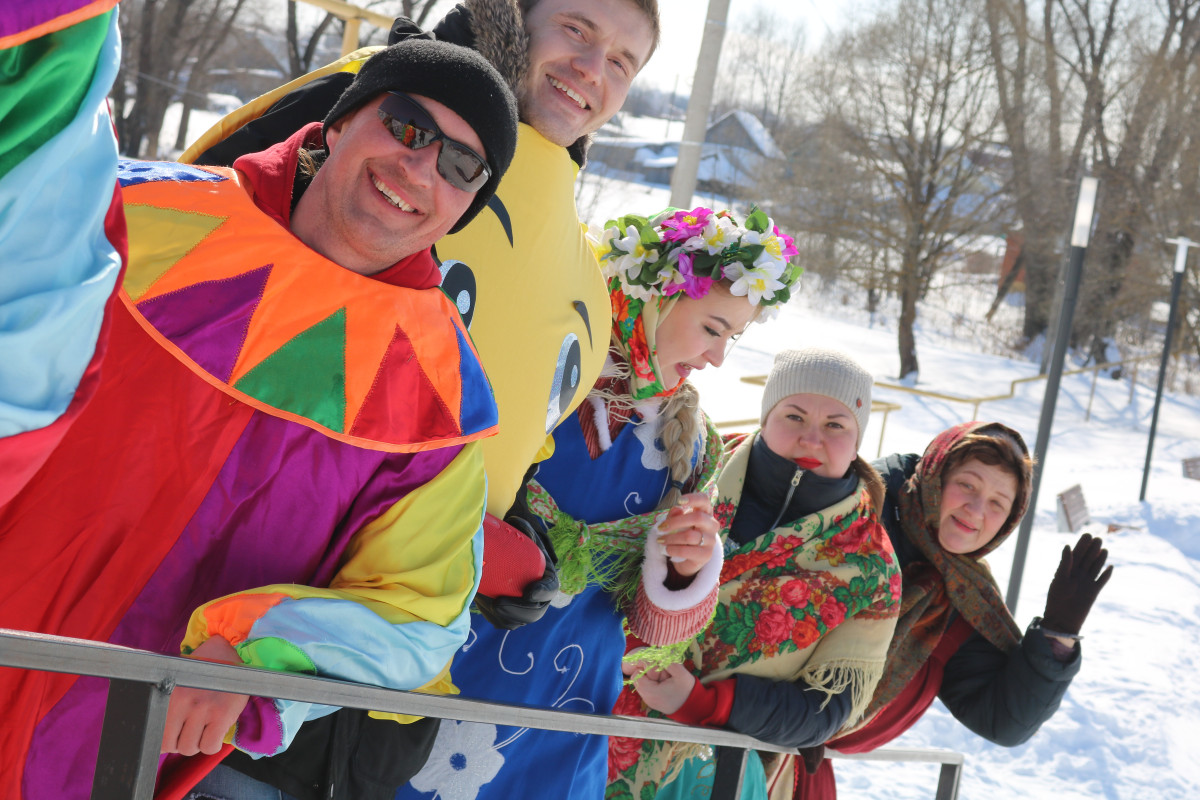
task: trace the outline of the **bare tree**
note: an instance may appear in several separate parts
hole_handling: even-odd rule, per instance
[[[142,0],[125,4],[120,21],[123,39],[129,44],[118,81],[121,86],[116,92],[115,105],[119,115],[116,124],[123,151],[130,155],[157,158],[158,142],[166,109],[178,93],[186,70],[204,69],[208,60],[228,34],[246,0]],[[127,83],[135,86],[131,107],[127,100]]]
[[[1197,113],[1195,80],[1198,0],[1167,0],[1161,5],[1122,0],[1049,0],[1031,9],[1025,0],[985,0],[993,61],[1007,144],[1013,156],[1013,192],[1017,213],[1026,228],[1023,258],[1027,279],[1025,337],[1032,338],[1047,330],[1055,277],[1062,262],[1063,245],[1079,177],[1090,169],[1102,179],[1097,234],[1090,254],[1076,340],[1089,343],[1098,356],[1121,314],[1118,302],[1134,250],[1146,230],[1151,195],[1181,151],[1180,125]]]
[[[1119,322],[1133,310],[1127,299],[1142,293],[1127,291],[1131,278],[1135,284],[1141,271],[1132,269],[1137,248],[1152,231],[1151,208],[1158,185],[1172,174],[1185,140],[1187,127],[1200,111],[1200,0],[1166,0],[1163,15],[1137,44],[1143,45],[1133,52],[1128,72],[1126,102],[1107,109],[1115,119],[1102,118],[1096,128],[1095,170],[1102,184],[1095,251],[1083,288],[1081,302],[1087,311],[1074,333],[1080,344],[1090,347],[1093,360],[1105,359],[1106,347],[1114,338]],[[1142,250],[1156,255],[1161,244],[1152,241]]]
[[[820,101],[830,122],[826,128],[841,149],[842,169],[830,173],[829,183],[807,197],[805,214],[831,236],[876,253],[862,272],[870,291],[892,285],[900,298],[898,345],[901,376],[915,375],[919,369],[914,331],[918,302],[925,297],[935,273],[982,234],[994,232],[1004,210],[1002,188],[1006,159],[991,142],[999,127],[987,54],[987,36],[981,17],[954,0],[900,0],[894,6],[832,43],[824,55],[825,87]]]
[[[751,12],[740,20],[737,29],[729,31],[722,48],[721,63],[715,88],[714,118],[726,111],[740,109],[754,113],[774,137],[782,124],[801,115],[797,104],[804,96],[798,89],[804,77],[805,30],[802,22],[794,21],[782,24],[777,14],[762,6],[755,6]]]

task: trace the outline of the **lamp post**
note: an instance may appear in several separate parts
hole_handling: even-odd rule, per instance
[[[1081,179],[1070,240],[1068,267],[1063,279],[1062,302],[1057,315],[1057,329],[1055,334],[1034,453],[1035,463],[1028,507],[1019,529],[1014,558],[1006,600],[1008,607],[1015,610],[1040,487],[1066,351],[1069,344],[1074,312],[1081,279],[1083,263],[1089,241],[1098,189],[1098,179],[1090,176]]]
[[[691,208],[696,184],[703,143],[705,138],[716,76],[725,30],[730,0],[709,0],[706,21],[686,114],[682,140],[679,147],[676,165],[672,174],[670,200],[671,207]]]
[[[1139,497],[1139,501],[1145,501],[1152,451],[1156,432],[1161,400],[1172,341],[1172,334],[1176,323],[1178,303],[1186,267],[1187,253],[1188,248],[1200,244],[1185,237],[1178,237],[1174,239],[1167,240],[1167,244],[1176,244],[1177,248],[1174,266],[1174,272],[1165,340],[1158,378],[1142,481]]]

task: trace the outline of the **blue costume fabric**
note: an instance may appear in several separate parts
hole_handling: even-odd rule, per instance
[[[623,616],[613,596],[593,583],[577,596],[561,595],[538,623],[510,631],[496,629],[480,616],[473,614],[471,636],[453,662],[451,673],[463,696],[521,705],[610,714],[622,684],[620,661],[624,652]],[[601,798],[607,781],[608,737],[483,724],[446,721],[442,724],[431,757],[424,768],[396,798],[508,798],[528,796],[531,779],[546,788],[545,797]],[[588,453],[578,415],[593,412],[587,401],[555,431],[556,453],[540,466],[537,478],[562,510],[580,521],[605,522],[654,510],[668,488],[667,460],[652,424],[627,424],[619,431],[610,448],[593,460]]]

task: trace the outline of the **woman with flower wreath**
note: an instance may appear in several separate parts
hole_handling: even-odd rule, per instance
[[[820,744],[862,716],[881,676],[898,612],[901,573],[878,515],[884,488],[878,473],[857,454],[870,413],[872,375],[845,355],[826,349],[782,351],[776,357],[764,391],[760,431],[731,437],[726,443],[726,461],[717,478],[715,513],[726,541],[717,610],[712,625],[692,641],[682,662],[644,672],[623,695],[616,713],[647,713],[647,708],[683,723],[723,726],[777,744],[800,748]],[[716,766],[697,745],[613,738],[607,798],[691,797],[698,784],[711,787]],[[743,795],[765,796],[767,779],[756,755],[747,766]],[[791,790],[794,777],[794,758],[776,759],[770,783]]]
[[[685,380],[692,370],[722,364],[728,344],[764,311],[786,302],[801,270],[789,261],[796,249],[763,212],[755,211],[740,225],[730,213],[698,209],[685,212],[670,210],[650,219],[629,215],[609,224],[598,253],[610,286],[613,311],[610,356],[600,381],[577,411],[556,429],[554,454],[541,464],[528,491],[530,509],[542,520],[557,555],[562,592],[540,621],[511,631],[498,630],[476,616],[472,636],[454,662],[452,674],[465,695],[499,702],[609,714],[622,684],[621,661],[626,648],[626,627],[664,661],[707,624],[714,611],[722,548],[707,492],[720,460],[721,439],[699,409],[697,391]],[[600,799],[608,780],[606,737],[445,721],[427,763],[397,797],[507,798],[528,795],[530,776],[536,774],[547,796]]]

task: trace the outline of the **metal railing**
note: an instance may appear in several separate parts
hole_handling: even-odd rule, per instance
[[[698,743],[715,747],[719,757],[712,798],[738,800],[748,750],[795,754],[792,749],[717,728],[692,727],[670,721],[569,712],[386,689],[335,680],[174,657],[102,643],[0,628],[0,666],[108,678],[110,684],[91,799],[96,800],[152,800],[169,697],[175,686],[181,686],[410,715],[504,725],[561,731]],[[881,750],[857,757],[829,752],[830,757],[874,760],[935,762],[943,764],[936,795],[937,800],[956,800],[963,759],[961,753],[937,750]]]
[[[1010,380],[1010,390],[1005,394],[999,394],[984,396],[964,397],[917,389],[913,387],[876,381],[874,385],[885,389],[952,402],[967,403],[973,405],[971,419],[978,419],[978,408],[982,403],[1013,399],[1018,385],[1048,379],[1045,373]],[[1112,362],[1091,365],[1064,371],[1063,376],[1092,372],[1092,379],[1085,416],[1085,420],[1090,420],[1090,414],[1099,372],[1104,369],[1128,365],[1132,365],[1134,370],[1130,383],[1130,403],[1136,386],[1138,362],[1156,356],[1144,355]]]
[[[979,406],[984,403],[1012,399],[1019,385],[1046,379],[1048,375],[1040,374],[1011,380],[1008,393],[982,396],[959,396],[875,380],[874,386],[907,394],[950,402],[964,403],[972,405],[971,419],[978,419]],[[1099,371],[1120,366],[1132,365],[1133,371],[1130,381],[1130,403],[1136,387],[1139,361],[1157,357],[1153,355],[1143,355],[1112,362],[1091,365],[1064,371],[1063,376],[1092,372],[1092,379],[1084,420],[1089,420],[1097,383]],[[900,404],[887,401],[872,400],[872,412],[883,412],[883,418],[880,430],[877,457],[882,455],[883,440],[889,413],[901,409]],[[715,423],[717,429],[756,426],[760,420],[756,418],[729,420]],[[751,375],[740,378],[742,382],[762,386],[766,383],[767,375]]]

